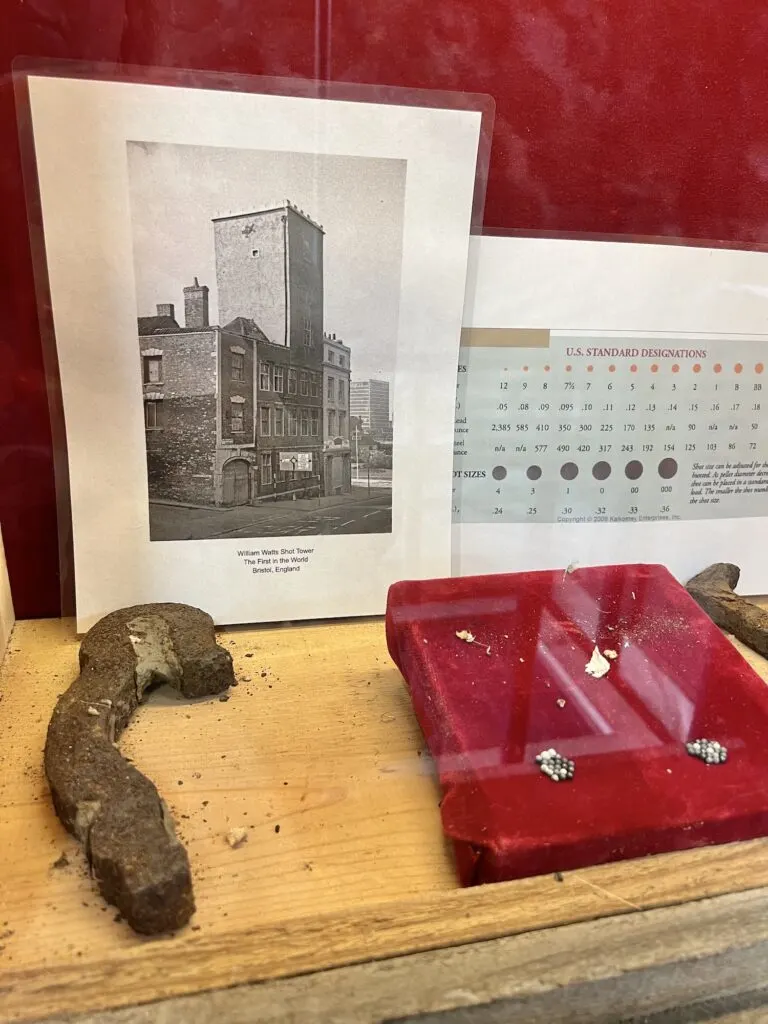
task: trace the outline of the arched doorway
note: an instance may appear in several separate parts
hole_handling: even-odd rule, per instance
[[[230,506],[246,504],[250,501],[250,484],[249,463],[243,459],[232,459],[223,466],[223,504]]]

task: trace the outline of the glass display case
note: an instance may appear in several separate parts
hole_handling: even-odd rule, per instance
[[[762,387],[768,362],[763,25],[745,5],[684,11],[653,3],[600,10],[566,3],[406,4],[303,2],[92,5],[51,1],[9,9],[2,69],[6,359],[0,417],[0,1017],[5,1020],[196,1021],[577,1020],[720,1019],[743,1011],[768,1016],[762,982],[768,803],[762,784],[768,709],[768,567],[764,547],[768,428]]]

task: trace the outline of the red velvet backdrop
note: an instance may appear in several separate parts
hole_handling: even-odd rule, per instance
[[[763,243],[768,242],[768,73],[768,8],[758,0],[677,0],[395,0],[113,0],[3,0],[0,71],[7,74],[16,55],[105,61],[482,92],[495,96],[497,113],[486,208],[486,225],[493,228],[664,235]],[[2,305],[2,368],[0,372],[0,514],[18,617],[56,615],[59,611],[57,536],[50,431],[19,158],[12,87],[7,76],[0,85],[0,193],[3,215],[0,274]]]

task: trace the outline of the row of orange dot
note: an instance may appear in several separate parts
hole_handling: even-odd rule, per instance
[[[737,362],[732,369],[734,373],[739,374],[743,372],[744,368],[743,364]],[[764,363],[757,363],[754,367],[755,374],[762,374],[764,370]],[[718,374],[723,371],[723,366],[719,363],[715,363],[712,368],[714,373]],[[692,365],[692,373],[700,373],[702,369],[702,365],[698,363]],[[657,373],[661,367],[655,363],[650,366],[651,373]],[[681,368],[679,364],[673,364],[671,368],[671,373],[678,373]],[[629,368],[632,373],[638,372],[639,367],[635,364],[631,364]],[[608,365],[608,371],[612,373],[616,371],[617,367],[613,364]],[[590,364],[586,366],[586,371],[589,373],[593,372],[594,366]],[[565,366],[565,371],[570,373],[574,368],[569,364]],[[551,365],[546,365],[542,369],[548,373],[551,369]],[[528,372],[529,368],[527,365],[522,367],[524,372]]]

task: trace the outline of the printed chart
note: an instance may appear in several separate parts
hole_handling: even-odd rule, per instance
[[[768,339],[759,336],[689,335],[476,329],[464,332],[458,377],[454,453],[453,511],[454,523],[609,523],[715,519],[768,516],[768,395]]]

